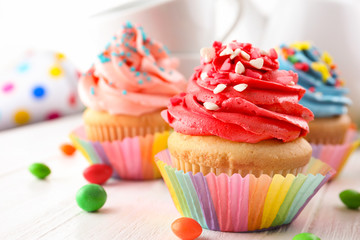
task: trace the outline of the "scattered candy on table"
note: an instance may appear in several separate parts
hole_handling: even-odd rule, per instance
[[[346,206],[347,208],[352,209],[358,209],[360,206],[360,194],[358,191],[349,189],[350,190],[345,190],[340,193],[339,196],[341,200]]]
[[[105,204],[107,197],[107,195],[103,187],[99,185],[95,184],[88,184],[79,189],[76,195],[76,200],[79,207],[88,212],[93,212],[98,210]]]
[[[302,233],[295,235],[293,239],[291,240],[321,240],[320,238],[315,235],[311,233]]]
[[[0,73],[0,130],[2,130],[30,123],[54,119],[62,116],[79,112],[84,108],[79,100],[77,92],[77,82],[79,77],[79,73],[71,62],[62,53],[48,52],[33,52],[25,55],[21,61],[13,68],[8,71]]]
[[[75,153],[76,149],[73,145],[69,144],[62,144],[60,147],[60,148],[64,154],[68,156],[72,156]]]
[[[98,184],[103,184],[112,176],[113,170],[111,167],[105,164],[93,164],[85,169],[83,173],[84,178],[91,183]]]
[[[35,176],[40,179],[45,179],[51,172],[50,168],[46,165],[42,163],[34,163],[29,166],[29,171]]]
[[[172,222],[171,228],[175,235],[181,239],[184,240],[192,240],[197,238],[201,235],[202,231],[202,228],[198,222],[191,218],[184,217],[176,219],[173,223]]]

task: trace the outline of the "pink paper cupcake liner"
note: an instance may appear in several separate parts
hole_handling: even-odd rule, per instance
[[[107,141],[103,142],[86,140],[84,127],[79,127],[70,134],[70,138],[76,148],[83,154],[90,164],[103,163],[111,166],[114,170],[114,177],[117,177],[121,179],[136,180],[148,180],[160,178],[161,176],[154,161],[154,157],[156,153],[167,148],[167,139],[169,135],[168,130],[161,133],[149,134],[144,137],[140,136],[130,138],[126,138],[120,141]]]
[[[324,185],[335,172],[331,167],[321,161],[313,158],[306,167],[305,172],[296,175],[288,174],[285,178],[281,175],[277,174],[272,177],[264,174],[259,177],[249,174],[244,177],[237,173],[230,176],[226,174],[221,174],[217,176],[213,173],[210,173],[205,176],[201,173],[193,174],[190,172],[185,173],[181,170],[174,169],[172,160],[168,150],[164,150],[155,156],[157,164],[172,197],[174,203],[177,209],[183,216],[193,218],[204,228],[217,231],[236,232],[262,231],[289,224],[300,214],[303,209],[320,188]]]
[[[332,178],[336,178],[341,172],[346,163],[351,155],[356,149],[360,143],[356,129],[352,128],[347,132],[344,144],[333,145],[331,144],[311,144],[312,148],[313,148],[313,152],[312,156],[326,163],[336,170],[336,174]]]

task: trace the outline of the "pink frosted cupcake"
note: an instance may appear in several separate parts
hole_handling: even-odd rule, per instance
[[[101,143],[102,150],[94,147],[92,151],[84,150],[89,156],[89,152],[93,152],[96,157],[89,157],[93,163],[105,158],[100,156],[105,151],[108,160],[122,178],[133,179],[149,179],[160,176],[152,161],[154,155],[159,150],[166,148],[167,135],[170,128],[166,122],[161,118],[160,113],[166,106],[170,97],[183,91],[186,85],[185,79],[176,69],[178,63],[177,59],[170,58],[165,47],[161,44],[148,38],[141,27],[127,23],[120,32],[116,33],[103,52],[99,54],[93,66],[80,80],[79,87],[79,94],[84,104],[88,107],[83,116],[86,139],[94,142]],[[110,144],[114,145],[110,151],[107,146]],[[123,143],[131,141],[128,145]]]

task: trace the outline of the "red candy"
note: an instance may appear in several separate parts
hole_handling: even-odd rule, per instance
[[[315,92],[315,87],[311,87],[307,90],[310,92]]]
[[[84,178],[89,182],[91,183],[98,184],[104,184],[112,175],[113,170],[112,169],[111,167],[105,164],[93,164],[85,169],[83,173]]]
[[[171,228],[175,235],[181,239],[184,240],[191,240],[195,239],[200,236],[202,232],[202,228],[198,222],[191,218],[183,217],[176,220],[172,223]]]
[[[299,70],[305,71],[305,72],[309,71],[309,65],[306,63],[296,62],[298,63],[294,63],[294,67]]]
[[[72,156],[75,153],[76,149],[75,147],[69,144],[62,144],[60,147],[60,148],[64,154],[68,156]]]

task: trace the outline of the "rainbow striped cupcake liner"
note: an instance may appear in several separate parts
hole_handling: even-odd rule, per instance
[[[326,163],[334,169],[336,170],[336,174],[331,178],[334,179],[339,175],[346,164],[349,158],[354,151],[359,147],[360,143],[357,132],[355,128],[352,128],[348,130],[344,144],[333,145],[329,144],[311,144],[312,148],[313,148],[313,152],[312,156]]]
[[[195,219],[203,228],[217,231],[236,232],[262,231],[289,224],[300,214],[303,209],[320,188],[336,173],[331,167],[319,160],[313,158],[306,167],[303,174],[294,175],[289,173],[286,177],[277,174],[272,177],[263,174],[259,177],[249,174],[243,177],[239,174],[234,174],[231,176],[225,174],[221,174],[217,176],[213,173],[209,173],[205,177],[201,172],[194,175],[190,172],[186,173],[173,167],[172,161],[168,150],[164,150],[155,156],[157,164],[172,197],[174,204],[181,215]]]
[[[114,170],[114,177],[122,179],[133,180],[148,180],[162,178],[154,161],[155,154],[167,148],[167,140],[169,135],[169,131],[165,131],[160,133],[149,134],[144,137],[140,136],[130,138],[126,138],[120,141],[107,141],[103,142],[86,140],[85,132],[83,127],[79,127],[70,134],[70,138],[75,147],[83,154],[90,164],[103,163],[111,166]]]

